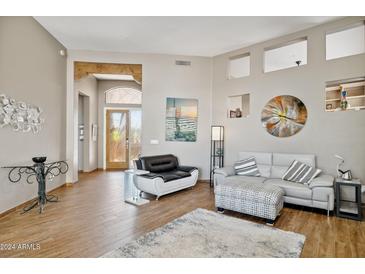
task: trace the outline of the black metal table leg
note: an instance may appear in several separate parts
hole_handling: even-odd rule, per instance
[[[37,201],[36,199],[30,206],[24,207],[22,213],[20,214],[23,214],[29,211],[39,205],[39,201],[37,197]]]
[[[26,177],[26,182],[30,184],[37,180],[38,186],[38,197],[31,205],[24,208],[22,214],[29,211],[38,206],[39,206],[39,213],[42,213],[47,202],[58,202],[58,197],[54,195],[47,195],[46,190],[46,183],[47,179],[51,180],[55,177],[61,174],[66,174],[68,170],[68,166],[67,162],[63,161],[52,162],[50,163],[45,163],[47,157],[35,157],[32,159],[35,165],[29,166],[21,166],[3,167],[5,168],[9,168],[10,170],[8,177],[11,182],[16,183],[20,181],[23,175],[27,176]]]
[[[46,197],[46,201],[49,202],[58,202],[58,196],[54,195],[47,195]]]

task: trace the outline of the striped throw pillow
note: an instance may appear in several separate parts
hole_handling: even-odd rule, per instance
[[[299,183],[308,184],[316,177],[321,173],[321,170],[308,165],[296,160],[294,160],[290,166],[284,174],[282,178],[284,180],[295,182]]]
[[[255,157],[250,157],[250,158],[242,160],[237,161],[234,165],[235,174],[237,175],[256,176],[258,177],[261,176],[256,163]]]

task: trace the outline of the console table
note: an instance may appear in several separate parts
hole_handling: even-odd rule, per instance
[[[31,205],[24,208],[23,213],[27,212],[39,205],[39,213],[42,213],[47,202],[58,202],[58,197],[54,195],[47,195],[46,190],[46,181],[52,181],[54,177],[58,176],[58,175],[67,173],[68,169],[68,165],[66,161],[58,161],[49,163],[45,163],[47,157],[35,157],[31,159],[33,160],[34,164],[30,166],[12,166],[2,167],[5,168],[10,169],[8,176],[9,181],[15,183],[19,182],[24,175],[28,184],[33,184],[36,180],[38,184],[38,196]]]
[[[362,186],[361,181],[357,179],[351,180],[344,180],[340,178],[336,178],[336,216],[346,218],[362,221]],[[342,190],[340,189],[343,187],[350,187],[354,189],[355,197],[355,201],[347,200],[343,200],[341,197]]]

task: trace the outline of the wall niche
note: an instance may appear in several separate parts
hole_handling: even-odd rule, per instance
[[[244,94],[240,95],[233,95],[228,97],[227,102],[228,107],[227,110],[227,117],[230,118],[234,119],[235,118],[239,118],[248,117],[250,113],[250,94]]]
[[[325,109],[327,112],[340,111],[357,110],[361,110],[365,109],[365,76],[360,78],[354,78],[350,79],[327,82],[325,90],[326,95],[325,100]]]

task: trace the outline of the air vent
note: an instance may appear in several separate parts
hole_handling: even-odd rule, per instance
[[[191,61],[177,60],[175,62],[176,65],[181,66],[191,66]]]

